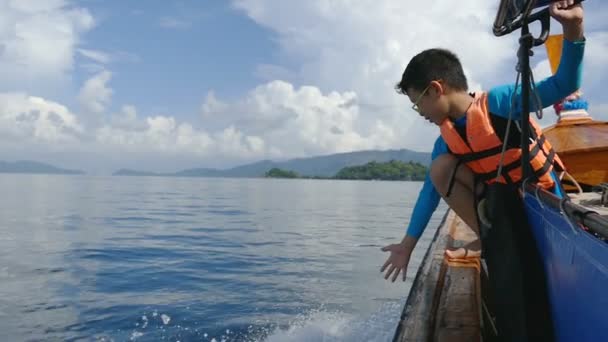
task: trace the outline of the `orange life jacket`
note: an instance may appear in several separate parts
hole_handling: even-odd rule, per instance
[[[497,134],[492,124],[488,110],[486,93],[476,94],[475,99],[466,114],[466,141],[459,133],[451,120],[447,119],[440,126],[441,134],[451,152],[462,162],[466,164],[476,175],[480,180],[490,184],[495,183],[503,145],[503,140]],[[529,144],[530,156],[530,164],[540,186],[546,189],[553,187],[554,182],[550,174],[554,167],[558,172],[565,169],[561,161],[549,143],[545,138],[540,127],[530,118],[531,132],[535,140]],[[522,178],[521,158],[522,152],[520,147],[507,147],[505,151],[502,170],[498,181],[502,183],[518,183]]]

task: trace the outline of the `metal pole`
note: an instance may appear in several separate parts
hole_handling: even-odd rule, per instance
[[[530,34],[527,22],[523,23],[521,36],[519,42],[520,44],[519,57],[519,65],[521,69],[522,77],[522,89],[521,93],[522,99],[521,132],[522,164],[522,181],[528,178],[531,174],[529,158],[530,130],[529,120],[530,110],[530,101],[529,103],[531,89],[530,60],[531,49],[532,49],[534,40],[533,36]]]

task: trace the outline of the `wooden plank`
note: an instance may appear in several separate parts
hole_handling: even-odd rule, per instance
[[[435,316],[436,326],[434,327],[435,341],[481,341],[481,302],[479,268],[450,266],[448,263],[444,277],[444,284]],[[456,215],[450,222],[449,230],[448,248],[457,248],[462,247],[476,240],[478,235]]]
[[[446,222],[450,221],[455,214],[448,212],[445,216],[441,226],[439,227],[418,271],[402,313],[401,319],[396,331],[393,341],[408,342],[421,342],[429,340],[433,325],[433,313],[435,310],[434,306],[440,293],[441,284],[439,282],[441,278],[440,275],[444,258],[443,254],[448,238]]]
[[[481,296],[479,270],[474,267],[461,267],[447,261],[445,257],[445,249],[461,247],[473,241],[477,238],[474,232],[450,210],[446,215],[442,224],[439,228],[417,274],[405,306],[393,341],[407,342],[416,341],[481,341]]]
[[[469,267],[447,267],[444,289],[440,298],[440,302],[436,313],[435,340],[440,342],[457,341],[481,341],[480,295],[480,288],[479,275],[477,269]]]

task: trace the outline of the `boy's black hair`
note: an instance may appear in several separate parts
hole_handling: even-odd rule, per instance
[[[411,59],[404,72],[401,80],[395,87],[397,92],[405,95],[408,89],[413,89],[421,92],[434,80],[441,80],[453,90],[462,91],[468,91],[468,86],[466,77],[464,74],[462,66],[457,56],[449,50],[436,48],[423,51]]]

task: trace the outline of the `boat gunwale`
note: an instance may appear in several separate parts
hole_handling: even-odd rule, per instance
[[[558,154],[559,156],[581,153],[597,152],[601,152],[605,150],[608,151],[608,146],[594,146],[596,147],[583,148],[573,149],[560,151]]]

